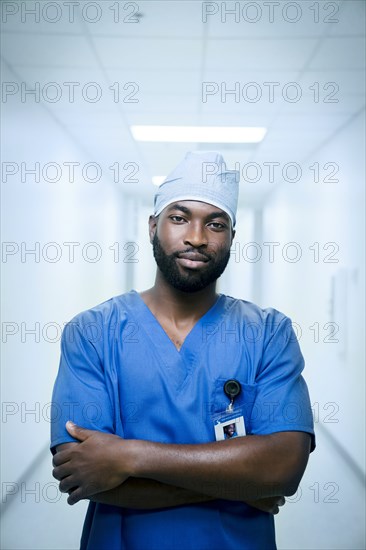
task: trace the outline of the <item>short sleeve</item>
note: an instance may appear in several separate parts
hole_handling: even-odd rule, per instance
[[[83,333],[82,327],[76,322],[70,322],[65,326],[61,340],[61,355],[58,373],[53,390],[51,413],[51,452],[59,444],[77,441],[68,434],[65,426],[68,419],[79,425],[86,428],[113,433],[113,412],[110,399],[106,387],[102,362],[93,343]]]
[[[304,367],[303,357],[289,318],[284,317],[278,322],[272,322],[267,328],[267,332],[261,365],[257,374],[256,383],[257,391],[251,417],[252,434],[268,434],[281,431],[303,431],[309,433],[312,439],[311,450],[315,449],[315,440],[313,418],[308,389],[305,381],[301,373]]]

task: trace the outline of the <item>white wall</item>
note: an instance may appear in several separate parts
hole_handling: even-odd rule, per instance
[[[123,221],[124,211],[124,197],[118,188],[102,180],[96,183],[77,180],[70,182],[66,176],[55,184],[42,180],[38,184],[30,174],[23,183],[20,174],[2,185],[2,199],[7,208],[3,208],[2,321],[3,334],[1,391],[2,401],[1,459],[2,471],[2,503],[4,507],[4,523],[2,531],[2,548],[59,548],[65,530],[61,523],[57,539],[48,529],[44,512],[53,514],[58,506],[64,515],[71,514],[60,494],[55,494],[56,481],[51,476],[51,454],[47,452],[50,428],[49,405],[59,360],[59,346],[62,327],[76,314],[125,290],[125,265],[123,261],[125,234]],[[12,113],[15,118],[22,115],[22,127],[33,128],[36,120],[37,144],[23,133],[11,135],[3,149],[3,157],[17,163],[28,162],[28,166],[52,160],[61,164],[67,159],[82,162],[83,154],[68,138],[39,105],[32,110],[28,106],[23,113]],[[116,262],[113,250],[108,248],[120,242],[121,258]],[[27,518],[29,528],[19,529],[19,514]],[[80,532],[81,513],[75,512],[75,532]],[[63,243],[76,243],[73,262],[69,247]],[[36,254],[25,254],[30,249],[37,250]],[[84,508],[84,502],[78,509]]]
[[[297,324],[294,328],[299,331],[300,342],[307,360],[306,374],[311,388],[313,401],[319,403],[322,418],[331,412],[331,407],[325,409],[327,403],[335,403],[337,423],[326,422],[326,427],[350,452],[361,468],[364,468],[364,446],[361,436],[364,425],[364,319],[364,238],[363,213],[360,206],[364,201],[363,161],[364,147],[362,136],[363,121],[361,115],[338,134],[317,154],[320,165],[335,159],[339,166],[338,183],[315,183],[309,178],[301,184],[280,183],[265,206],[263,240],[281,243],[275,249],[274,263],[264,261],[263,293],[262,302],[265,306],[270,304],[287,313]],[[282,254],[290,242],[296,242],[298,247],[287,247],[288,258],[293,259],[298,251],[302,253],[300,260],[294,263],[284,259]],[[319,323],[319,342],[315,341],[315,323]],[[333,323],[338,332],[332,336],[332,326],[323,327],[328,323]],[[314,254],[319,245],[319,258]],[[341,298],[346,292],[346,302]]]
[[[364,203],[364,159],[363,118],[361,114],[316,153],[320,165],[336,160],[339,166],[338,183],[314,183],[309,176],[302,184],[279,183],[264,207],[263,242],[276,242],[274,261],[263,260],[263,292],[261,302],[264,307],[271,305],[292,317],[306,362],[305,376],[309,386],[314,413],[318,447],[312,456],[302,484],[303,493],[289,514],[285,513],[279,518],[279,545],[284,548],[311,548],[316,540],[319,548],[362,548],[365,534],[365,516],[364,487],[361,476],[365,469],[365,391],[364,348],[364,237],[365,233],[363,211],[360,205]],[[319,243],[319,258],[315,255],[313,243]],[[326,323],[333,323],[338,332],[333,335],[331,326]],[[312,527],[303,519],[310,516]],[[300,250],[299,260],[291,263]],[[286,247],[288,243],[297,243],[296,247]],[[281,254],[287,250],[287,262]],[[304,171],[311,161],[303,165]],[[334,243],[325,249],[326,243]]]

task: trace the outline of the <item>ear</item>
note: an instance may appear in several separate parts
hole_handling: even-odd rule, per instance
[[[231,245],[235,237],[236,232],[233,228],[232,230],[231,243]]]
[[[148,225],[149,223],[149,231],[150,243],[152,243],[156,232],[157,226],[158,217],[153,216],[155,215],[150,215]]]

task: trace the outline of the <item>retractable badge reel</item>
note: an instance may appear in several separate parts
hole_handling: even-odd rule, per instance
[[[226,381],[224,385],[224,391],[230,400],[230,402],[226,410],[229,412],[233,411],[235,398],[241,393],[241,385],[238,381],[234,379],[229,379],[231,380]]]
[[[215,437],[217,441],[238,437],[245,436],[246,432],[244,418],[240,407],[234,410],[234,401],[238,397],[242,390],[241,385],[236,379],[229,379],[224,384],[224,392],[230,401],[224,412],[220,413],[214,422]]]

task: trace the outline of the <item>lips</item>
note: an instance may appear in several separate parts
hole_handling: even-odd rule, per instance
[[[194,261],[207,262],[208,260],[207,256],[204,255],[197,252],[192,252],[187,252],[178,254],[178,258],[186,259]]]
[[[210,259],[206,256],[197,252],[192,251],[192,252],[181,253],[177,256],[177,260],[179,264],[183,267],[190,269],[195,269],[203,267]]]

